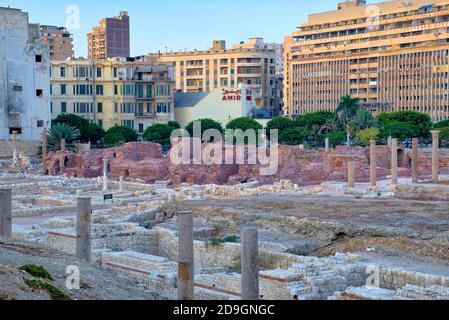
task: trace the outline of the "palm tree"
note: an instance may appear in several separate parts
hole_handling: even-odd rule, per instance
[[[48,151],[56,151],[61,150],[61,139],[65,139],[66,147],[66,151],[76,152],[77,150],[75,143],[80,137],[81,135],[79,130],[75,128],[63,123],[58,123],[60,124],[53,125],[51,129],[47,129],[47,147]]]
[[[356,132],[372,127],[377,127],[378,125],[378,121],[372,116],[371,112],[365,109],[359,109],[356,114],[351,121],[349,125],[352,133],[353,134]]]
[[[356,114],[359,108],[359,98],[353,98],[349,95],[347,95],[342,97],[336,110],[341,123],[344,126],[347,133],[347,144],[350,145],[350,128],[349,124],[352,119]]]
[[[325,124],[321,126],[320,131],[319,129],[319,134],[321,134],[324,132],[328,133],[337,131],[340,126],[340,120],[338,116],[338,114],[335,114],[333,118],[331,118],[327,119]]]

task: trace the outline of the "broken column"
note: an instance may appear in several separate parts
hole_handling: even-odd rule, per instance
[[[108,161],[107,159],[103,159],[103,191],[107,191],[108,189],[108,178],[107,173],[108,175]]]
[[[47,157],[47,141],[46,128],[43,128],[42,131],[41,135],[42,151],[42,160],[44,163]]]
[[[352,160],[351,162],[348,162],[348,187],[350,188],[354,188],[355,186],[355,164]]]
[[[391,141],[391,181],[392,185],[397,185],[398,183],[398,139],[396,138],[392,138]]]
[[[376,172],[377,168],[376,151],[376,141],[374,140],[370,140],[370,187],[375,190],[377,186],[377,181]]]
[[[257,226],[252,224],[243,226],[241,234],[241,296],[242,300],[259,300],[259,282],[258,278],[259,274],[258,253],[258,231]]]
[[[194,300],[194,256],[193,233],[193,213],[190,211],[183,211],[178,213],[178,286],[177,290],[178,300]]]
[[[64,152],[66,151],[66,144],[65,139],[61,139],[60,144],[61,151]]]
[[[12,134],[12,143],[13,161],[12,165],[13,167],[17,167],[18,165],[18,159],[17,142],[17,131],[13,131]]]
[[[124,178],[125,177],[121,176],[119,178],[119,192],[123,192],[124,190]]]
[[[77,197],[77,225],[76,248],[76,257],[80,259],[86,260],[90,262],[91,256],[91,217],[92,213],[91,204],[91,197]]]
[[[412,165],[411,163],[412,169],[412,183],[418,183],[418,154],[419,142],[418,138],[413,138],[412,141]]]
[[[431,131],[432,135],[432,182],[437,183],[435,182],[439,182],[439,135],[440,131],[436,130],[432,130],[434,131]]]
[[[11,189],[0,189],[0,237],[10,238],[12,235],[12,193]]]
[[[325,138],[325,151],[328,152],[330,148],[330,143],[329,138]]]

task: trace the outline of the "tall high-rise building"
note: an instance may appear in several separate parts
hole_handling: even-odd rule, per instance
[[[88,34],[88,55],[89,59],[105,59],[115,57],[130,57],[130,20],[127,11],[121,11],[118,17],[108,18],[104,18],[99,21],[99,26],[93,27],[92,32]]]
[[[310,15],[307,23],[300,26],[298,30],[285,38],[284,111],[287,115],[293,116],[320,110],[335,110],[339,102],[341,96],[349,94],[360,99],[362,106],[374,112],[406,110],[413,110],[429,114],[435,120],[449,119],[449,0],[435,0],[431,2],[427,0],[397,0],[367,5],[365,0],[352,0],[338,4],[338,10]]]
[[[50,76],[49,71],[50,65],[48,47],[42,41],[40,36],[39,25],[29,23],[28,14],[18,9],[0,7],[0,129],[0,139],[8,140],[15,130],[18,134],[18,139],[32,141],[40,140],[42,128],[51,126],[50,95]]]
[[[41,25],[40,28],[41,37],[43,42],[48,45],[49,49],[50,59],[53,60],[63,60],[74,57],[73,46],[73,40],[72,35],[68,32],[66,28],[62,27],[53,26],[45,25]]]
[[[212,48],[208,50],[183,52],[170,52],[157,54],[159,60],[173,64],[175,75],[176,90],[183,92],[209,92],[217,88],[228,88],[237,89],[242,84],[247,85],[254,97],[258,108],[265,108],[275,115],[279,108],[276,93],[276,48],[271,44],[265,44],[261,38],[254,38],[245,43],[240,43],[230,49],[226,49],[226,42],[221,40],[214,40]]]

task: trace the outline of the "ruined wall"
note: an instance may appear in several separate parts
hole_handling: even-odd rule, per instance
[[[23,153],[24,155],[29,156],[37,156],[37,150],[40,145],[40,142],[34,141],[17,141],[17,147],[18,153],[24,152]],[[13,153],[12,142],[13,141],[7,140],[0,140],[0,158],[11,158]]]

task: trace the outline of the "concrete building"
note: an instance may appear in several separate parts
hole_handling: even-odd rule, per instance
[[[74,58],[73,44],[73,40],[72,35],[68,32],[66,28],[62,27],[53,26],[45,25],[41,25],[40,28],[41,37],[44,43],[46,43],[49,47],[50,60],[65,60],[68,58]]]
[[[175,119],[183,128],[192,121],[207,118],[209,118],[221,123],[224,128],[228,122],[234,119],[248,116],[253,117],[258,115],[256,110],[259,110],[256,105],[251,87],[242,84],[238,89],[230,88],[216,88],[209,92],[195,92],[183,93],[181,92],[175,93],[174,99],[175,107]]]
[[[413,110],[429,114],[435,121],[449,118],[448,74],[449,68],[448,57],[449,43],[449,0],[435,0],[430,3],[426,0],[398,0],[366,5],[365,0],[353,0],[338,4],[338,10],[310,15],[308,22],[300,26],[298,30],[285,38],[284,107],[285,114],[292,116],[320,110],[335,110],[341,96],[348,94],[360,98],[362,106],[374,112],[406,110]]]
[[[215,40],[211,49],[202,51],[174,52],[158,54],[159,60],[173,64],[175,72],[176,89],[182,92],[209,92],[218,88],[228,88],[237,89],[242,84],[250,86],[254,95],[257,107],[266,109],[274,115],[278,107],[276,96],[276,51],[264,44],[263,39],[253,38],[249,42],[236,45],[231,49],[226,49],[226,41]]]
[[[17,131],[19,140],[34,141],[40,140],[42,128],[51,126],[50,99],[49,53],[47,47],[40,38],[39,25],[29,23],[28,14],[18,9],[0,8],[0,140],[9,140],[13,131]]]
[[[127,11],[121,11],[119,16],[111,18],[104,18],[99,21],[99,26],[93,27],[92,32],[88,34],[88,59],[103,59],[115,57],[130,57],[130,20]]]
[[[149,126],[156,123],[166,123],[173,120],[173,102],[174,84],[171,66],[155,63],[143,57],[137,58],[112,58],[104,60],[87,60],[81,59],[62,61],[52,61],[51,76],[52,102],[52,117],[56,118],[60,113],[74,113],[100,125],[106,130],[115,125],[123,125],[131,127],[141,133]]]

